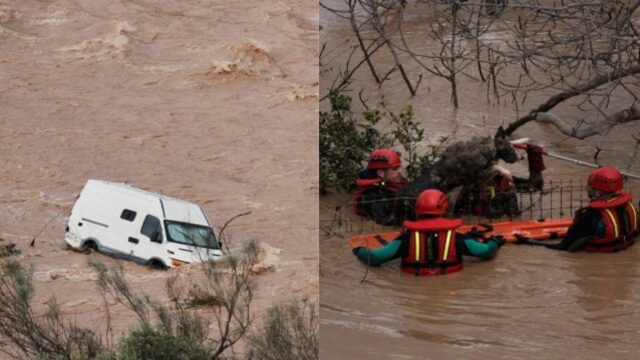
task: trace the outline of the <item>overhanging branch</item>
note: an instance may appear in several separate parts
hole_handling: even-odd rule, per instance
[[[624,78],[624,77],[640,73],[640,64],[637,64],[628,68],[624,69],[615,70],[608,73],[599,75],[588,81],[553,96],[543,104],[539,106],[528,114],[511,123],[505,130],[506,135],[512,134],[516,129],[530,121],[535,120],[538,114],[541,113],[547,112],[559,104],[566,100],[594,89],[604,84]]]
[[[628,108],[619,111],[610,115],[608,119],[600,121],[597,123],[587,127],[576,127],[565,120],[554,114],[546,112],[544,113],[537,113],[535,120],[542,123],[549,123],[553,125],[564,134],[568,136],[582,140],[588,137],[601,134],[608,129],[615,126],[629,122],[640,120],[640,102],[636,102]]]

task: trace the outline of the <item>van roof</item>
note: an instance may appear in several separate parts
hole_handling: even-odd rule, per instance
[[[131,186],[125,183],[120,183],[101,180],[89,179],[84,188],[101,188],[113,190],[145,198],[149,200],[161,200],[160,203],[164,216],[167,220],[171,220],[207,226],[211,226],[202,209],[199,205],[183,200],[149,191]]]

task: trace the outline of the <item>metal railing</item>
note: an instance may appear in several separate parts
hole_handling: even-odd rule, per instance
[[[460,216],[449,214],[450,217],[461,217],[466,224],[506,221],[517,219],[535,219],[572,217],[575,211],[582,207],[587,206],[589,200],[586,194],[586,180],[570,180],[548,181],[541,190],[526,192],[516,192],[519,214],[515,216],[505,215],[491,218],[475,215],[470,211]],[[352,200],[336,204],[320,203],[320,236],[343,236],[355,234],[378,233],[398,230],[398,227],[380,225],[370,220],[355,214]],[[450,211],[452,210],[455,199],[451,199]]]

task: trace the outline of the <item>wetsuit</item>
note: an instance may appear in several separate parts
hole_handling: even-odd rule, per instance
[[[604,234],[605,228],[598,210],[586,207],[578,210],[575,215],[573,224],[567,231],[567,233],[560,243],[554,244],[544,244],[544,246],[550,249],[568,251],[577,251],[584,247],[584,241],[590,236],[601,236]]]
[[[406,250],[410,237],[409,232],[404,232],[399,236],[390,242],[382,248],[370,250],[363,247],[355,248],[353,251],[359,260],[370,265],[378,266],[388,261],[401,257]],[[490,239],[485,243],[480,242],[474,238],[460,233],[455,233],[455,242],[456,250],[460,255],[474,256],[486,259],[492,258],[496,253],[501,242],[495,239]]]
[[[576,210],[573,223],[569,228],[565,237],[558,244],[546,244],[533,241],[526,238],[520,237],[517,243],[544,246],[550,249],[574,252],[586,248],[590,250],[592,239],[604,238],[607,230],[600,211],[596,208],[590,206]],[[635,237],[633,226],[633,219],[630,219],[625,204],[612,208],[620,222],[620,231],[624,234],[629,234],[631,238]],[[620,250],[626,247],[622,247],[612,251]]]
[[[357,181],[358,189],[354,196],[354,205],[357,213],[368,218],[381,225],[399,225],[401,221],[396,215],[396,194],[398,190],[404,183],[388,183],[381,180],[373,170],[365,170],[360,173]]]

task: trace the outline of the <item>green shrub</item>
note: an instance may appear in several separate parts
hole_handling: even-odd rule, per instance
[[[265,324],[258,334],[249,337],[249,349],[248,358],[252,360],[307,360],[318,359],[319,346],[318,341],[318,312],[317,305],[304,301],[300,307],[296,304],[276,305],[269,309]]]
[[[119,359],[124,360],[200,360],[211,359],[211,356],[204,347],[199,346],[195,346],[186,340],[161,330],[141,327],[131,332],[119,343]]]
[[[350,189],[362,166],[362,162],[374,148],[390,145],[390,141],[376,129],[373,127],[379,118],[365,116],[362,121],[358,121],[355,114],[351,110],[351,98],[335,90],[330,93],[329,98],[331,105],[331,112],[325,112],[321,111],[319,115],[319,131],[320,193],[325,194],[328,187],[334,186],[340,189]]]

